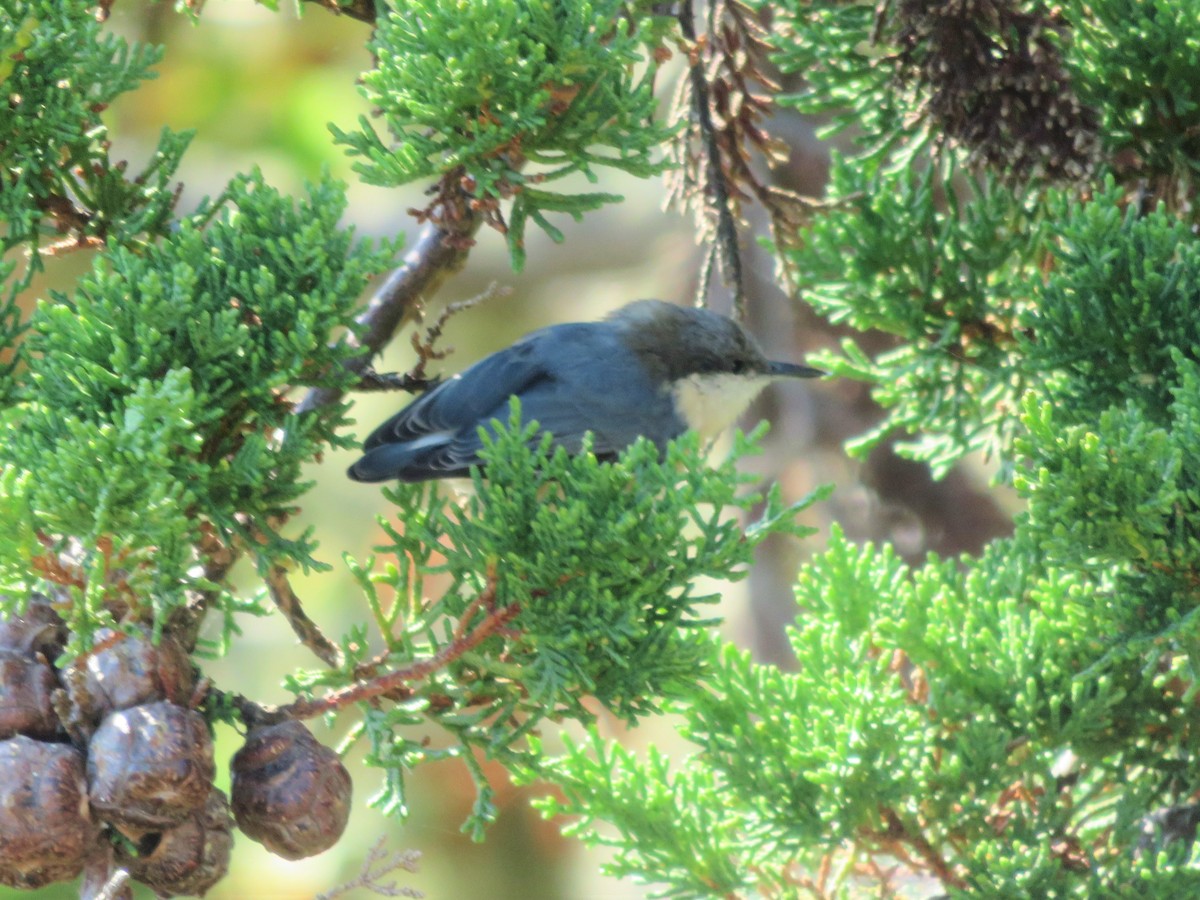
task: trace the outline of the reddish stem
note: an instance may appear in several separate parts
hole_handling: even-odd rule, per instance
[[[881,807],[880,811],[890,832],[912,847],[943,884],[960,889],[966,889],[966,882],[955,873],[935,848],[922,833],[910,830],[895,811],[888,807]]]
[[[514,619],[521,609],[516,603],[490,611],[480,623],[468,632],[458,635],[435,655],[399,670],[389,672],[371,680],[350,685],[319,698],[297,701],[279,708],[271,717],[302,719],[317,717],[349,705],[382,696],[401,688],[404,684],[423,678],[447,665],[473,649]],[[490,581],[472,607],[484,606],[491,607],[495,599],[496,581]]]

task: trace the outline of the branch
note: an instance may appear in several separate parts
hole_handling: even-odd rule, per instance
[[[333,12],[339,15],[344,15],[356,20],[370,24],[374,23],[377,17],[376,8],[376,0],[307,0]]]
[[[415,394],[429,390],[438,383],[439,379],[435,378],[414,377],[412,373],[379,373],[367,368],[362,374],[359,381],[354,385],[354,390],[358,392],[395,392],[402,391]]]
[[[265,579],[272,600],[284,616],[303,645],[307,647],[320,659],[332,668],[337,669],[344,665],[344,657],[339,647],[327,638],[316,624],[306,614],[300,600],[291,587],[287,577],[287,572],[283,566],[276,564],[271,566]]]
[[[52,192],[49,196],[34,198],[35,205],[46,215],[53,219],[58,230],[65,233],[70,232],[78,234],[80,242],[84,240],[83,233],[93,219],[93,213],[79,207],[70,198]]]
[[[362,352],[345,363],[347,369],[358,376],[370,369],[372,359],[389,343],[399,328],[415,318],[422,302],[435,294],[445,280],[464,266],[475,234],[481,223],[481,217],[470,208],[460,189],[450,190],[445,186],[453,176],[448,176],[440,190],[442,198],[405,263],[391,274],[356,321],[362,329],[352,343],[362,348]],[[337,388],[317,388],[309,391],[296,408],[297,415],[341,401],[345,391]]]
[[[888,829],[888,837],[896,839],[911,846],[940,881],[944,884],[961,890],[966,888],[966,883],[957,875],[923,834],[911,831],[904,823],[896,812],[889,807],[884,806],[879,809]]]
[[[521,609],[516,603],[492,611],[472,630],[454,639],[434,656],[366,682],[354,684],[330,693],[319,699],[299,700],[281,707],[275,712],[282,718],[305,719],[324,715],[346,706],[387,694],[402,687],[406,683],[423,678],[442,668],[472,650],[515,618]],[[484,592],[494,598],[494,586],[493,582]]]
[[[515,603],[499,608],[495,606],[497,582],[494,571],[489,571],[488,582],[464,612],[455,629],[453,639],[433,656],[400,669],[372,676],[387,660],[380,658],[358,667],[355,672],[356,681],[316,699],[304,699],[282,706],[262,706],[237,693],[223,693],[224,701],[236,708],[246,725],[271,724],[288,719],[305,719],[320,716],[358,702],[400,693],[407,683],[424,678],[471,651],[489,637],[502,631],[519,613],[521,607]],[[480,609],[487,609],[486,616],[473,628],[468,630],[464,624]]]
[[[769,133],[767,125],[780,89],[769,61],[772,52],[766,29],[747,0],[709,0],[707,33],[697,36],[693,12],[686,2],[678,14],[681,27],[681,44],[688,55],[688,79],[681,79],[671,116],[688,115],[686,136],[677,149],[678,175],[669,181],[668,201],[695,212],[700,230],[698,239],[707,246],[697,293],[699,303],[705,300],[718,263],[725,283],[733,283],[736,314],[744,313],[745,290],[738,228],[744,203],[757,202],[769,216],[772,238],[782,248],[796,242],[796,232],[820,203],[774,184],[758,174],[753,161],[760,155],[769,166],[787,159],[787,146]],[[785,266],[783,277],[790,280],[791,274]]]

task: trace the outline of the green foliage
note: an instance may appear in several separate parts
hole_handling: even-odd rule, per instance
[[[176,197],[169,183],[191,136],[164,129],[152,161],[136,177],[126,178],[124,165],[110,160],[107,130],[99,115],[113,99],[153,76],[151,68],[162,55],[156,48],[129,44],[111,33],[102,33],[89,0],[12,0],[0,12],[0,146],[0,255],[21,247],[27,251],[27,262],[0,264],[0,279],[6,284],[0,303],[0,346],[10,346],[22,330],[16,299],[43,265],[39,252],[47,238],[56,237],[71,245],[112,238],[122,243],[166,233]],[[11,402],[11,356],[0,367],[0,403]]]
[[[785,71],[803,72],[808,87],[789,101],[807,113],[834,113],[830,132],[853,126],[860,131],[853,154],[834,154],[827,195],[832,209],[813,220],[800,241],[780,254],[801,296],[832,322],[895,336],[894,346],[871,359],[853,337],[844,339],[841,354],[823,354],[818,363],[833,373],[870,382],[874,399],[890,412],[879,425],[850,444],[851,452],[864,453],[899,431],[910,439],[897,444],[898,452],[929,463],[936,475],[943,474],[965,454],[981,450],[1005,456],[1016,430],[1017,398],[1025,387],[1016,340],[1018,321],[1038,291],[1064,205],[1062,191],[1045,187],[1023,192],[1012,190],[1010,172],[981,170],[967,165],[981,149],[950,144],[929,107],[938,86],[912,80],[900,52],[886,43],[908,30],[915,5],[903,3],[893,18],[880,18],[868,4],[797,4],[784,27],[788,40],[777,38],[777,61]]]
[[[851,897],[883,890],[886,877],[873,884],[853,876],[853,861],[902,847],[945,864],[957,896],[1073,896],[1080,886],[1137,880],[1158,897],[1189,874],[1190,854],[1135,859],[1128,849],[1139,842],[1141,814],[1173,796],[1169,779],[1187,780],[1200,774],[1186,757],[1166,763],[1171,747],[1195,733],[1200,717],[1190,698],[1163,692],[1163,686],[1192,667],[1161,650],[1146,659],[1147,636],[1127,637],[1137,611],[1121,594],[1061,569],[1046,569],[1025,546],[1002,542],[965,567],[934,560],[912,570],[885,548],[851,545],[835,528],[828,549],[800,571],[797,595],[805,613],[789,635],[800,666],[792,673],[752,663],[748,654],[714,641],[698,694],[689,701],[681,730],[694,752],[670,768],[653,748],[644,759],[599,740],[574,745],[550,768],[566,799],[542,801],[545,813],[581,816],[572,829],[586,841],[618,848],[611,872],[667,887],[664,896],[705,897],[797,889],[796,867],[812,872],[831,866],[841,876],[825,885],[826,895]],[[1199,635],[1195,620],[1155,635],[1194,649]],[[618,824],[617,838],[596,825],[605,819]]]
[[[1122,209],[1112,185],[1088,204],[1074,206],[1062,227],[1063,245],[1038,306],[1025,312],[1025,363],[1045,380],[1042,399],[1029,398],[1024,405],[1026,435],[1017,444],[1023,462],[1016,484],[1030,499],[1029,527],[1046,552],[1073,565],[1127,568],[1148,582],[1136,592],[1156,595],[1165,580],[1181,591],[1189,591],[1200,556],[1194,522],[1200,511],[1196,477],[1196,424],[1200,409],[1200,319],[1200,247],[1189,227],[1168,215],[1162,206],[1143,217]]]
[[[389,770],[389,782],[376,802],[393,809],[404,809],[403,772],[419,763],[453,754],[469,762],[475,749],[506,764],[537,768],[539,753],[522,742],[546,720],[591,721],[587,696],[627,723],[661,710],[668,701],[691,698],[709,654],[711,619],[700,612],[718,596],[698,593],[698,578],[739,578],[761,540],[774,533],[807,534],[793,519],[815,496],[784,508],[774,487],[765,494],[740,490],[748,481],[734,467],[736,458],[753,450],[753,444],[741,439],[731,458],[710,471],[694,435],[671,444],[662,459],[653,444],[640,440],[614,464],[599,463],[589,452],[573,457],[523,427],[516,415],[485,444],[488,478],[475,475],[474,494],[457,504],[448,503],[427,486],[401,486],[387,491],[396,508],[395,520],[383,522],[392,543],[379,549],[393,561],[381,571],[351,564],[375,608],[378,627],[388,641],[390,669],[433,657],[453,645],[452,625],[459,621],[458,637],[484,620],[492,609],[519,608],[504,634],[497,633],[425,682],[414,683],[412,697],[388,712],[370,711],[364,721],[373,763]],[[450,749],[431,749],[420,726],[428,718],[450,732],[457,743]],[[481,800],[466,827],[476,834],[490,817],[487,782],[480,782]],[[435,601],[423,600],[425,581],[437,576],[450,582]],[[763,505],[758,522],[744,528],[731,513]],[[388,610],[377,597],[381,585],[400,599]]]
[[[1026,306],[1021,323],[1028,338],[1021,349],[1031,370],[1057,373],[1046,390],[1074,422],[1092,423],[1100,412],[1130,400],[1152,421],[1162,423],[1183,377],[1181,368],[1200,346],[1200,323],[1194,313],[1200,303],[1200,247],[1191,228],[1159,207],[1145,215],[1123,205],[1120,191],[1110,179],[1106,190],[1085,204],[1073,204],[1057,227],[1061,242],[1055,249],[1056,263],[1036,305]]]
[[[1189,4],[1072,3],[1058,11],[1016,0],[995,4],[775,3],[778,62],[806,79],[795,105],[860,131],[852,150],[834,157],[827,205],[781,254],[808,301],[835,324],[888,334],[887,348],[871,358],[856,337],[820,360],[824,368],[869,382],[889,417],[853,446],[866,449],[898,429],[911,437],[903,449],[942,472],[968,451],[990,449],[1028,503],[1011,536],[976,555],[907,566],[888,547],[854,546],[835,529],[828,547],[798,575],[794,672],[761,665],[716,639],[679,727],[691,753],[668,762],[658,748],[635,754],[592,736],[546,767],[565,796],[542,803],[546,813],[578,816],[571,828],[585,841],[615,848],[610,871],[658,886],[664,896],[893,896],[895,891],[963,897],[1174,897],[1195,893],[1200,865],[1192,826],[1170,831],[1158,813],[1189,806],[1200,787],[1197,764],[1200,547],[1196,534],[1200,432],[1200,305],[1194,213],[1195,11]],[[1012,148],[960,126],[980,114],[982,83],[933,65],[964,32],[929,27],[937,16],[959,16],[1015,74],[998,94],[1028,98],[1030,79],[1062,67],[1061,109],[1075,117],[1081,146],[1095,139],[1113,172],[1056,184],[1024,154],[1056,125],[1039,111],[989,134],[1013,135]],[[996,34],[996,22],[1013,23],[1011,36]]]
[[[770,40],[776,51],[775,60],[785,74],[802,74],[807,87],[802,93],[780,97],[780,102],[806,114],[830,118],[827,135],[852,127],[862,132],[858,139],[865,148],[864,158],[883,159],[901,137],[913,137],[914,120],[903,121],[905,103],[883,58],[887,50],[871,40],[876,14],[874,7],[863,3],[823,3],[807,4],[804,10],[798,3],[782,4],[788,11]],[[911,144],[917,150],[928,138],[923,134]],[[836,46],[838,53],[826,52]]]
[[[27,482],[30,474],[21,472],[13,467],[2,467],[0,471],[0,546],[4,551],[0,556],[0,584],[3,590],[14,592],[23,597],[27,595],[32,579],[29,561],[37,555],[40,549],[37,539],[37,523],[28,501]]]
[[[1014,185],[1000,148],[947,140],[948,125],[933,113],[957,87],[953,71],[940,82],[927,71],[914,80],[910,64],[945,52],[933,32],[915,37],[918,4],[901,4],[877,17],[867,4],[795,4],[776,43],[782,68],[805,73],[806,89],[791,101],[806,112],[838,111],[832,129],[855,125],[861,132],[852,155],[835,156],[828,194],[832,211],[817,218],[783,259],[805,298],[832,321],[896,336],[896,345],[870,359],[852,338],[820,363],[841,375],[867,380],[889,416],[850,447],[863,452],[898,430],[911,438],[898,449],[943,473],[965,453],[984,449],[1007,459],[1018,431],[1018,399],[1032,374],[1064,363],[1066,355],[1096,354],[1074,365],[1108,366],[1099,354],[1141,354],[1120,364],[1141,366],[1140,375],[1165,397],[1171,386],[1154,363],[1169,361],[1169,346],[1188,347],[1191,336],[1158,337],[1159,323],[1191,305],[1189,225],[1159,212],[1121,224],[1127,191],[1113,182],[1096,202],[1071,206],[1071,224],[1061,227],[1074,191],[1031,181]],[[1162,49],[1188,45],[1198,19],[1176,4],[1072,4],[1063,14],[1062,61],[1072,78],[1057,89],[1067,107],[1072,93],[1108,127],[1098,132],[1108,158],[1137,153],[1139,173],[1157,178],[1157,192],[1174,206],[1190,184],[1188,157],[1196,79],[1187,74],[1196,54]],[[1107,241],[1125,227],[1142,246],[1122,262],[1109,261]],[[996,13],[1025,25],[1046,14],[1039,4],[1013,2]],[[1042,327],[1072,316],[1077,324],[1068,341],[1047,346]],[[1014,73],[1027,65],[1029,78],[1042,71],[1037,55],[1010,61]],[[1194,316],[1176,315],[1168,331],[1194,329]],[[1120,383],[1121,366],[1096,379],[1100,386]],[[1028,131],[1053,113],[1029,109]],[[999,163],[987,170],[965,165],[981,156]],[[1128,265],[1125,282],[1105,267]],[[1002,59],[1006,44],[997,36],[991,50]],[[1158,304],[1154,312],[1130,308],[1132,302]],[[1024,82],[1015,73],[1010,89],[1019,97]],[[1037,337],[1018,346],[1024,332],[1033,326]],[[1086,308],[1063,293],[1082,293]],[[1008,160],[1022,167],[1015,144]]]
[[[8,226],[3,237],[3,250],[26,244],[36,249],[45,237],[70,228],[78,239],[111,237],[123,243],[142,235],[162,235],[168,226],[175,198],[169,184],[189,137],[164,130],[157,151],[146,170],[129,180],[109,156],[109,141],[100,114],[110,102],[154,75],[150,68],[161,58],[161,49],[130,44],[102,29],[88,0],[12,0],[0,14],[0,85],[7,100],[0,108],[0,165],[5,187],[0,193],[0,217]]]
[[[1028,409],[1024,420],[1030,433],[1020,444],[1033,461],[1042,462],[1034,474],[1018,476],[1017,486],[1029,495],[1031,524],[1044,530],[1043,547],[1057,557],[1064,555],[1081,562],[1094,556],[1109,564],[1118,561],[1167,562],[1193,544],[1181,490],[1182,451],[1168,431],[1149,425],[1136,407],[1106,409],[1093,426],[1064,425],[1051,403]]]
[[[369,276],[387,264],[393,248],[371,249],[337,226],[345,203],[341,186],[328,181],[310,188],[308,201],[297,203],[279,195],[256,175],[233,180],[222,198],[181,221],[171,239],[135,249],[115,245],[80,282],[73,296],[58,295],[38,306],[24,350],[28,369],[6,423],[10,436],[0,453],[6,465],[31,474],[18,483],[38,530],[63,546],[78,542],[97,610],[115,559],[126,572],[124,586],[165,610],[184,601],[180,588],[195,584],[193,547],[205,527],[212,526],[220,537],[256,547],[260,566],[284,556],[311,564],[309,540],[286,540],[276,532],[306,488],[299,467],[329,445],[343,445],[344,404],[296,416],[285,394],[298,387],[344,385],[349,377],[339,363],[352,351],[343,340],[330,343],[331,334],[351,327],[353,310]]]
[[[729,850],[738,843],[737,818],[711,773],[695,765],[682,772],[672,772],[670,759],[652,745],[644,761],[614,742],[605,742],[593,728],[585,745],[568,741],[567,756],[545,772],[566,794],[565,802],[549,799],[539,802],[544,815],[580,815],[580,819],[564,830],[592,845],[616,847],[616,857],[605,869],[610,875],[670,886],[662,896],[693,897],[721,896],[746,885],[742,856]],[[615,822],[618,836],[606,837],[596,823]]]
[[[357,132],[347,133],[331,125],[335,137],[361,160],[354,167],[369,184],[391,185],[447,176],[488,207],[512,197],[507,233],[514,266],[521,268],[525,222],[530,218],[556,240],[562,237],[545,216],[552,211],[575,215],[621,198],[607,193],[562,194],[538,186],[578,172],[595,182],[595,168],[606,165],[646,177],[662,169],[654,154],[669,132],[651,123],[657,106],[638,28],[650,25],[630,18],[629,4],[616,0],[563,3],[552,0],[480,0],[452,3],[435,0],[395,0],[378,22],[374,42],[375,68],[363,76],[363,92],[381,114],[396,143],[387,143],[364,117]]]
[[[1113,155],[1118,153],[1133,154],[1150,174],[1174,176],[1191,185],[1200,162],[1200,5],[1194,0],[1071,0],[1067,14],[1075,27],[1069,59],[1079,94],[1103,113],[1103,133]]]
[[[891,411],[888,419],[850,445],[855,452],[866,452],[898,429],[920,437],[900,449],[943,473],[966,452],[982,449],[1003,451],[1011,437],[1016,398],[1023,387],[1014,335],[1018,318],[1040,281],[1038,270],[1053,221],[1050,202],[1025,201],[991,176],[963,176],[951,153],[940,166],[921,171],[875,168],[872,164],[835,157],[830,191],[846,200],[813,223],[802,245],[787,252],[787,263],[804,298],[831,321],[863,331],[880,330],[900,338],[895,348],[870,360],[851,337],[844,340],[841,354],[824,354],[818,363],[836,374],[870,381],[875,399]],[[960,195],[941,186],[957,178],[963,184]]]

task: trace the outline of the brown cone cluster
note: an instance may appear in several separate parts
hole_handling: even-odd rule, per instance
[[[1059,49],[1061,22],[1051,14],[1029,13],[1013,0],[950,0],[933,4],[922,0],[901,0],[893,14],[894,39],[900,47],[898,77],[918,83],[925,91],[925,110],[944,134],[966,147],[974,159],[1017,180],[1080,181],[1093,171],[1099,146],[1097,114],[1076,97]]]
[[[207,721],[190,705],[196,687],[195,673],[186,650],[166,635],[156,645],[147,632],[101,632],[92,653],[60,669],[55,666],[66,640],[66,628],[48,600],[36,595],[24,615],[0,618],[0,884],[28,889],[77,878],[91,860],[110,859],[160,896],[201,895],[226,875],[236,826],[280,856],[293,860],[321,852],[338,842],[349,816],[351,779],[334,752],[320,744],[302,724],[293,721],[253,729],[233,761],[233,805],[214,784],[213,742]]]

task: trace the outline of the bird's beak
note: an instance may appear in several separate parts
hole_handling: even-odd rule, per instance
[[[821,370],[806,366],[786,362],[768,361],[767,374],[772,377],[786,377],[809,378],[822,376],[828,373]]]

